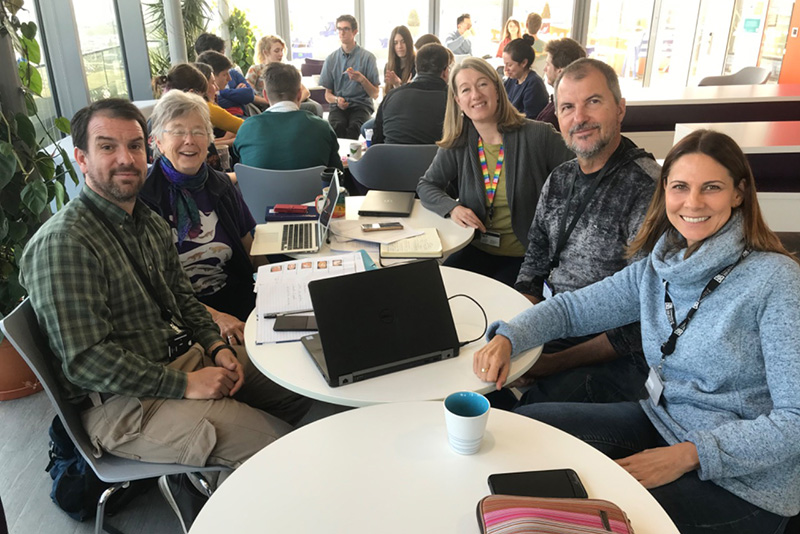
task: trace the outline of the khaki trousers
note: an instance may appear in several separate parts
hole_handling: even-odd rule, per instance
[[[233,399],[228,397],[218,400],[202,400],[147,398],[137,398],[114,395],[100,405],[86,410],[82,414],[83,424],[95,448],[95,454],[99,457],[103,451],[122,457],[156,463],[176,463],[193,466],[220,465],[235,468],[264,447],[289,432],[308,410],[311,404],[310,400],[287,390],[271,381],[253,366],[243,347],[236,347],[237,356],[245,370],[245,384]],[[188,372],[214,365],[199,345],[195,345],[168,366]]]

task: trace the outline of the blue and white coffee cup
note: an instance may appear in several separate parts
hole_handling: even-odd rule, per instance
[[[448,395],[444,401],[445,420],[450,447],[457,453],[465,455],[475,454],[480,448],[489,414],[490,403],[483,395],[469,391],[462,391]]]

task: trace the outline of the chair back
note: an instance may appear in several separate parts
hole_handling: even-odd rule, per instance
[[[703,78],[697,86],[712,86],[735,85],[757,85],[764,84],[769,78],[770,70],[762,67],[756,67],[750,66],[742,69],[734,74],[722,76],[711,76]]]
[[[40,330],[36,316],[29,299],[25,300],[5,317],[0,324],[0,328],[40,381],[44,390],[52,403],[70,438],[89,465],[101,480],[111,484],[141,479],[158,477],[164,474],[183,472],[215,470],[225,470],[220,467],[197,467],[150,463],[116,457],[105,453],[99,458],[94,457],[90,440],[83,427],[77,407],[66,400],[62,394],[53,367],[60,362],[50,348],[46,337]]]
[[[398,191],[415,192],[420,179],[428,169],[438,150],[438,146],[432,145],[375,144],[366,150],[363,156],[358,160],[348,160],[348,167],[355,181],[366,189],[375,189],[387,191]]]
[[[321,74],[322,68],[322,64],[310,63],[304,63],[300,65],[301,69],[301,76],[308,76],[317,75]]]
[[[296,170],[270,170],[253,167],[237,163],[234,168],[238,183],[245,201],[257,223],[264,223],[266,219],[266,207],[278,204],[301,204],[312,201],[320,194],[323,186],[321,175],[326,166],[319,166]]]

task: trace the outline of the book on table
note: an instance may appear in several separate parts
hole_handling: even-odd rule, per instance
[[[381,244],[380,249],[380,255],[384,258],[441,258],[443,254],[443,246],[437,230],[434,228],[424,228],[421,235],[399,240],[389,244]]]

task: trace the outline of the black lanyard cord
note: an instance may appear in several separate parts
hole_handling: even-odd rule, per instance
[[[667,340],[661,346],[662,357],[659,366],[660,369],[666,357],[674,352],[677,340],[685,331],[703,300],[715,290],[726,278],[735,267],[752,252],[748,249],[744,249],[738,260],[732,264],[727,266],[709,281],[703,290],[699,298],[688,311],[687,315],[680,324],[676,324],[676,319],[674,305],[672,300],[668,292],[668,282],[663,280],[665,295],[665,309],[668,320],[672,328],[672,332]]]

